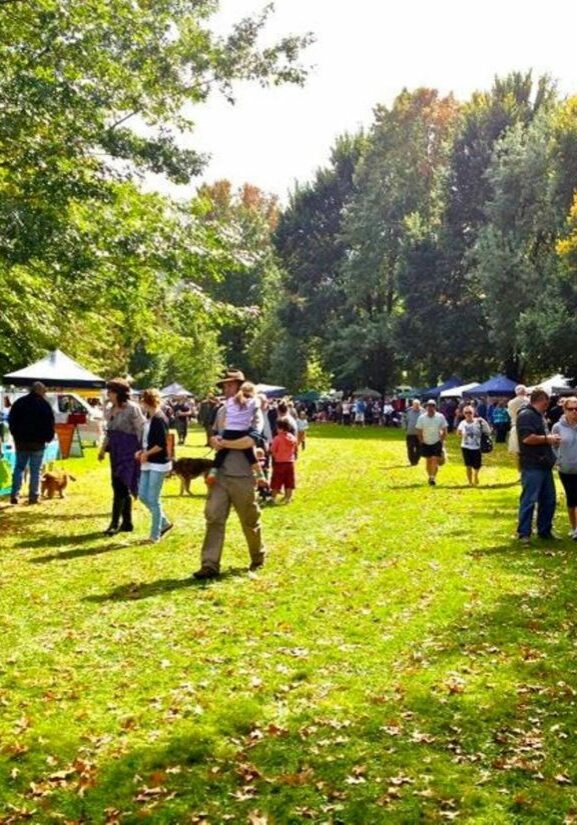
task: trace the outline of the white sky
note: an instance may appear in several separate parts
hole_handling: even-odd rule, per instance
[[[403,87],[430,86],[465,100],[473,90],[490,88],[494,75],[533,68],[535,77],[546,72],[558,81],[562,94],[577,93],[577,61],[575,57],[575,32],[577,28],[577,5],[571,0],[487,0],[475,3],[459,0],[275,0],[275,12],[267,26],[268,37],[313,31],[317,41],[302,57],[313,68],[305,87],[281,87],[266,89],[244,83],[235,106],[215,98],[195,111],[197,128],[189,144],[213,156],[203,178],[208,181],[226,177],[238,186],[247,181],[284,198],[296,180],[309,180],[317,168],[327,163],[330,150],[338,134],[371,124],[373,107],[379,102],[389,104]],[[224,32],[238,19],[262,9],[267,0],[222,0],[215,28]]]

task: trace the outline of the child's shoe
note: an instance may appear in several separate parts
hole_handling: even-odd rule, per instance
[[[217,468],[213,467],[208,473],[205,477],[205,482],[209,487],[215,485],[217,478]]]
[[[254,471],[254,475],[257,488],[266,488],[268,485],[268,481],[264,473],[260,467]]]

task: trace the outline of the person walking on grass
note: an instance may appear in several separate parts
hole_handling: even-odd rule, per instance
[[[558,422],[553,425],[552,434],[559,436],[560,440],[556,449],[557,463],[560,479],[564,488],[570,528],[570,535],[573,540],[577,540],[577,397],[571,396],[564,400],[564,413]]]
[[[297,434],[298,448],[304,451],[306,447],[306,440],[307,432],[309,428],[309,424],[307,416],[305,410],[300,410],[297,420]]]
[[[110,537],[118,532],[133,532],[132,511],[132,496],[137,497],[140,469],[140,465],[134,456],[140,448],[145,419],[139,405],[130,400],[130,385],[124,378],[116,378],[107,383],[107,397],[109,403],[105,411],[106,434],[98,455],[98,460],[103,461],[107,452],[110,456],[111,478],[113,493],[112,515],[109,527],[103,532]]]
[[[10,409],[9,422],[9,429],[15,444],[16,462],[13,474],[10,501],[14,506],[18,503],[25,470],[30,467],[30,477],[28,501],[32,506],[40,502],[41,468],[46,444],[53,440],[55,433],[55,420],[51,406],[45,398],[46,388],[41,382],[35,382],[28,394],[16,400]]]
[[[517,534],[519,541],[524,544],[529,544],[532,531],[533,512],[537,506],[537,532],[541,539],[553,539],[552,526],[556,505],[556,493],[552,470],[557,460],[553,449],[561,443],[560,433],[550,434],[545,417],[549,402],[549,395],[541,388],[536,388],[531,392],[529,405],[521,409],[517,417],[517,430],[520,450],[521,480],[522,488],[519,507],[519,516]]]
[[[273,461],[273,470],[271,482],[272,502],[275,503],[280,492],[284,489],[284,504],[290,504],[295,487],[295,473],[294,469],[297,447],[297,437],[290,432],[288,422],[281,418],[277,423],[277,434],[273,440],[271,450]]]
[[[142,449],[137,452],[135,457],[140,466],[140,475],[138,491],[138,498],[150,512],[152,517],[150,536],[147,543],[156,543],[173,527],[164,514],[160,500],[160,496],[164,480],[173,467],[168,452],[168,420],[161,408],[162,399],[158,389],[147,389],[141,395],[141,407],[146,417],[142,438]]]
[[[224,431],[226,408],[223,404],[217,412],[214,424],[214,433],[209,440],[215,450],[223,448],[228,450],[222,466],[218,471],[216,481],[209,489],[204,513],[206,525],[204,538],[201,550],[201,567],[192,576],[197,580],[207,580],[217,578],[219,574],[227,520],[232,506],[238,515],[250,555],[250,570],[256,570],[264,565],[265,559],[261,527],[261,512],[257,502],[255,482],[251,468],[242,451],[256,446],[261,438],[263,423],[261,410],[255,407],[249,435],[235,440],[225,440],[217,434]],[[219,383],[226,399],[234,398],[244,381],[244,374],[238,370],[229,370]]]
[[[469,484],[476,487],[479,483],[479,471],[482,465],[482,459],[481,442],[483,433],[490,437],[490,428],[487,422],[483,419],[479,417],[475,417],[473,407],[468,405],[463,408],[463,419],[459,424],[456,431],[461,438],[461,450]]]
[[[508,441],[508,452],[515,456],[516,465],[518,470],[520,470],[519,443],[516,425],[517,417],[521,409],[528,405],[527,389],[525,385],[520,385],[515,386],[515,397],[508,402],[507,409],[510,417],[511,425]]]
[[[416,429],[417,422],[423,411],[419,399],[414,399],[410,407],[405,414],[406,442],[408,459],[411,466],[417,466],[420,456],[420,444]]]
[[[429,486],[435,486],[439,463],[442,459],[444,443],[447,433],[447,421],[441,413],[437,412],[435,400],[429,399],[425,405],[425,412],[420,415],[416,424],[416,432],[419,442],[421,456],[426,459],[426,468]]]

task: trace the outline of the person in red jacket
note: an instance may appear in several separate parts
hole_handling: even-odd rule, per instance
[[[294,468],[297,445],[297,437],[290,432],[290,425],[288,421],[280,418],[277,422],[277,434],[272,442],[271,449],[273,460],[273,472],[270,486],[273,504],[284,487],[284,500],[286,504],[290,503],[295,487],[295,475]]]

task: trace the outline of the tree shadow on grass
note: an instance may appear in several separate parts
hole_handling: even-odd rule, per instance
[[[517,538],[513,537],[509,542],[484,549],[473,549],[468,551],[468,555],[474,558],[501,556],[507,558],[513,555],[517,560],[526,564],[529,572],[534,572],[535,567],[542,567],[546,558],[556,557],[565,563],[575,558],[575,543],[571,538],[551,541],[546,539],[534,538],[528,547],[520,544]]]
[[[569,734],[577,725],[574,683],[575,658],[572,639],[566,637],[564,624],[572,619],[573,586],[556,560],[536,559],[561,586],[555,594],[536,594],[535,590],[501,596],[488,611],[468,606],[453,620],[421,638],[422,648],[412,639],[396,662],[393,681],[385,677],[383,685],[367,680],[365,701],[343,711],[342,704],[293,703],[292,712],[285,708],[281,727],[265,688],[250,697],[231,693],[225,706],[193,723],[183,718],[164,739],[148,747],[139,747],[104,764],[83,798],[91,811],[102,801],[120,810],[135,804],[135,776],[139,776],[141,805],[150,800],[149,787],[161,786],[155,793],[157,822],[179,822],[199,811],[208,811],[207,819],[221,821],[223,811],[234,811],[234,821],[245,822],[256,809],[279,822],[324,821],[327,807],[338,801],[338,822],[371,825],[399,822],[486,821],[499,810],[501,821],[562,822],[575,798],[564,786],[575,782],[574,741]],[[307,693],[308,678],[291,682],[291,691]],[[551,645],[551,631],[560,632],[562,646]]]
[[[118,601],[135,601],[167,594],[178,590],[192,588],[201,588],[214,586],[227,579],[247,575],[247,567],[241,568],[230,568],[222,573],[218,578],[205,581],[198,581],[190,576],[183,579],[161,579],[151,582],[131,582],[117,587],[108,593],[85,596],[81,601],[99,604]]]
[[[85,513],[80,514],[76,513],[55,513],[41,506],[27,508],[11,507],[9,513],[7,513],[9,523],[23,525],[59,521],[63,522],[74,521],[82,521],[83,519],[102,518],[110,517],[110,512]]]
[[[126,549],[132,545],[128,543],[117,543],[94,547],[79,547],[64,551],[60,553],[56,553],[48,554],[30,559],[29,563],[36,564],[48,563],[54,561],[62,561],[71,560],[77,558],[88,557],[103,554],[117,550]]]
[[[103,538],[103,531],[92,531],[87,533],[63,536],[51,534],[47,534],[36,538],[19,542],[13,546],[20,548],[49,548],[81,543]]]

